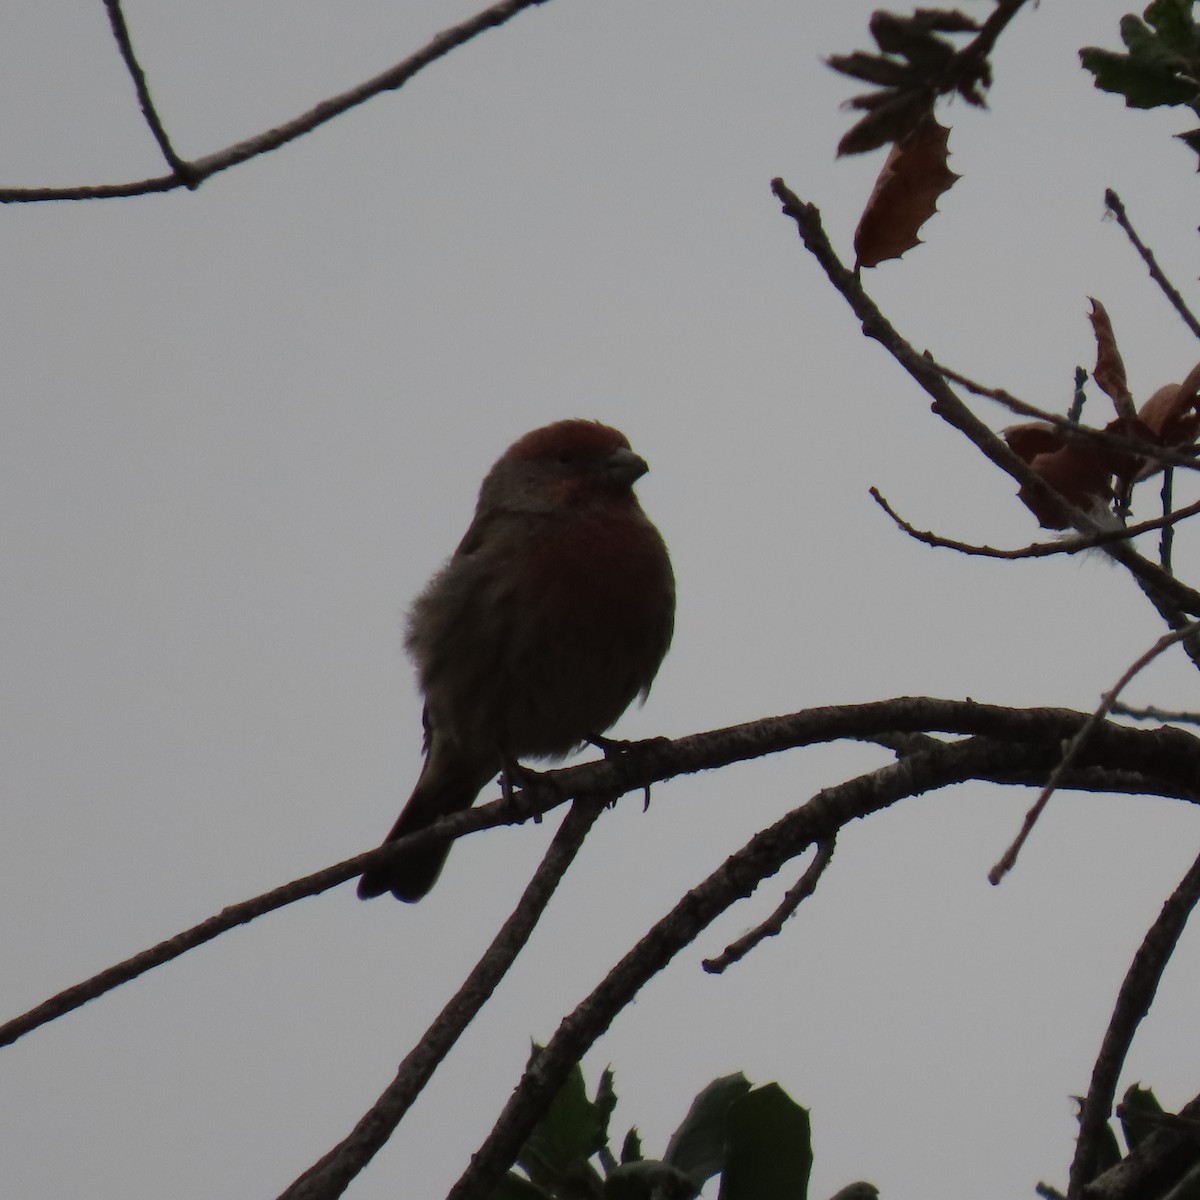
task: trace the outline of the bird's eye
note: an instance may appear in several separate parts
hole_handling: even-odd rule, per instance
[[[574,465],[578,460],[578,454],[572,450],[561,450],[557,455],[556,460],[560,465],[567,466]]]

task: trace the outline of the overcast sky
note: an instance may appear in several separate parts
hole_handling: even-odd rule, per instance
[[[481,474],[516,435],[560,416],[596,417],[621,427],[652,466],[638,491],[671,546],[680,591],[676,641],[648,703],[617,726],[620,736],[678,735],[810,706],[917,694],[1088,709],[1162,629],[1131,581],[1096,559],[998,563],[927,549],[899,535],[866,495],[874,484],[914,523],[968,540],[1019,546],[1038,532],[1008,481],[928,412],[928,400],[858,329],[768,192],[774,174],[819,206],[844,253],[882,157],[835,162],[851,88],[820,57],[865,46],[870,2],[550,0],[301,142],[212,179],[195,194],[0,209],[5,396],[1,406],[0,1019],[236,901],[370,847],[386,833],[419,770],[420,708],[400,642],[404,607],[466,528]],[[977,785],[906,803],[847,831],[819,892],[781,935],[719,979],[698,964],[768,912],[797,871],[761,888],[648,987],[585,1062],[589,1081],[611,1062],[620,1099],[614,1129],[639,1125],[647,1153],[658,1153],[700,1086],[732,1069],[779,1083],[813,1112],[813,1200],[866,1177],[890,1200],[1029,1196],[1037,1179],[1065,1184],[1074,1118],[1120,980],[1143,932],[1195,853],[1195,812],[1177,802],[1058,794],[1013,875],[997,890],[985,880],[1033,795]],[[348,1131],[493,935],[549,840],[551,822],[470,838],[424,904],[359,903],[350,884],[224,937],[4,1049],[0,1076],[0,1185],[21,1199],[272,1197]],[[868,273],[869,288],[912,342],[976,377],[1062,411],[1077,363],[1093,364],[1086,296],[1109,307],[1137,398],[1186,373],[1199,355],[1102,206],[1111,185],[1185,290],[1197,276],[1195,156],[1170,138],[1183,119],[1128,112],[1077,69],[1079,45],[1114,44],[1125,0],[1049,1],[1022,13],[999,47],[990,112],[949,107],[956,184],[912,255]],[[632,796],[601,821],[523,958],[350,1196],[441,1196],[491,1124],[528,1055],[644,929],[753,833],[819,789],[886,760],[865,747],[804,751],[658,787],[648,814]],[[127,0],[127,19],[165,122],[183,156],[200,156],[266,128],[398,61],[477,6],[424,0]],[[0,27],[0,179],[6,186],[114,182],[163,170],[97,1],[42,0],[8,7]],[[1188,931],[1126,1072],[1176,1106],[1197,1090],[1196,931]],[[1137,679],[1130,700],[1196,708],[1196,676],[1178,652]],[[1194,582],[1194,539],[1183,533],[1176,562]]]

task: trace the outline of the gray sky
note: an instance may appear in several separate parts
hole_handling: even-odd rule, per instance
[[[1130,581],[1097,560],[998,564],[923,548],[898,535],[866,495],[874,484],[914,523],[969,540],[1021,545],[1037,531],[1006,480],[928,413],[928,401],[858,329],[769,195],[773,174],[819,205],[844,252],[882,157],[835,163],[849,87],[819,57],[865,45],[869,2],[551,0],[312,136],[184,195],[0,210],[5,380],[2,433],[0,1016],[7,1016],[225,906],[373,845],[389,827],[419,768],[419,704],[399,641],[403,607],[462,534],[482,472],[515,436],[552,418],[594,415],[622,428],[653,466],[638,491],[672,547],[680,594],[676,642],[647,705],[617,726],[620,735],[682,734],[808,706],[916,694],[1089,708],[1162,630]],[[981,785],[907,803],[847,831],[821,890],[784,932],[722,978],[703,976],[698,962],[766,914],[795,871],[733,911],[645,991],[584,1064],[590,1081],[611,1062],[621,1100],[614,1127],[640,1126],[647,1152],[660,1151],[696,1089],[731,1069],[780,1083],[813,1113],[816,1200],[857,1177],[875,1181],[887,1199],[1028,1196],[1037,1178],[1064,1184],[1074,1117],[1117,988],[1141,934],[1194,855],[1194,813],[1174,802],[1058,795],[1011,878],[997,890],[985,880],[1033,795]],[[5,1194],[20,1198],[272,1196],[349,1130],[493,934],[549,840],[552,824],[470,838],[424,904],[358,903],[349,885],[225,937],[3,1050],[0,1159]],[[1193,366],[1196,345],[1159,298],[1101,202],[1111,184],[1181,285],[1196,277],[1194,166],[1171,115],[1129,113],[1076,68],[1080,44],[1115,44],[1123,0],[1031,8],[1002,40],[989,114],[951,106],[953,167],[963,174],[914,254],[869,273],[869,288],[915,345],[1034,402],[1065,409],[1074,365],[1094,362],[1085,296],[1108,305],[1138,398]],[[632,796],[602,821],[524,957],[351,1196],[437,1197],[458,1174],[514,1084],[528,1051],[668,906],[757,830],[818,789],[885,760],[862,747],[833,746],[658,787],[648,814]],[[127,17],[161,111],[181,153],[197,157],[256,132],[397,61],[476,6],[411,0],[128,2]],[[7,185],[113,182],[162,170],[98,4],[43,0],[7,10],[0,40],[0,176]],[[1175,1106],[1197,1086],[1196,936],[1186,936],[1126,1072]],[[1131,700],[1195,707],[1195,676],[1176,655],[1139,678]]]

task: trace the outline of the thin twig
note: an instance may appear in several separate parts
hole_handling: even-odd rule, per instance
[[[279,1200],[327,1200],[340,1195],[385,1144],[432,1075],[512,965],[529,938],[561,880],[610,798],[601,795],[578,798],[573,804],[522,897],[466,980],[399,1066],[396,1076],[348,1136],[281,1192]]]
[[[1164,470],[1160,496],[1164,521],[1160,540],[1159,557],[1160,566],[1168,573],[1172,572],[1172,553],[1174,534],[1174,522],[1165,519],[1172,515],[1174,469],[1169,467]]]
[[[177,178],[186,186],[193,188],[200,182],[194,175],[192,166],[178,155],[172,145],[153,102],[144,72],[135,54],[121,6],[121,0],[104,0],[113,33],[123,59],[134,84],[142,113],[165,159]]]
[[[116,198],[170,191],[183,187],[194,187],[217,173],[285,145],[385,91],[398,89],[419,71],[485,31],[503,24],[524,10],[547,2],[547,0],[501,0],[469,19],[436,35],[425,47],[384,72],[322,102],[285,123],[215,153],[185,163],[186,176],[177,173],[118,184],[51,188],[0,188],[0,203]]]
[[[1181,294],[1168,279],[1160,267],[1154,254],[1142,241],[1132,226],[1123,203],[1115,191],[1110,188],[1105,191],[1105,205],[1113,214],[1131,242],[1146,264],[1151,275],[1178,314],[1196,337],[1200,338],[1200,323],[1188,307]]]
[[[1167,528],[1191,516],[1200,514],[1200,501],[1162,517],[1150,519],[1121,529],[1109,530],[1086,536],[1075,534],[1051,543],[1032,543],[1024,547],[1007,550],[955,540],[915,527],[898,515],[889,503],[876,488],[870,487],[869,494],[901,530],[916,540],[934,547],[951,549],[967,555],[1012,560],[1075,554],[1119,540],[1127,540],[1149,531]]]
[[[794,221],[805,245],[861,322],[864,335],[878,341],[933,400],[932,411],[967,437],[988,459],[1018,482],[1028,495],[1060,508],[1079,532],[1091,536],[1104,530],[1090,515],[1075,507],[1035,472],[960,400],[937,365],[916,351],[885,316],[863,286],[861,278],[842,263],[824,230],[819,208],[798,198],[779,177],[770,184],[786,215]],[[1200,593],[1188,587],[1136,552],[1127,542],[1120,541],[1103,546],[1104,552],[1127,568],[1171,628],[1182,628],[1187,622],[1184,613],[1200,616]],[[1200,667],[1200,648],[1188,641],[1188,650]]]
[[[832,859],[836,844],[836,837],[831,837],[817,843],[815,856],[797,883],[787,891],[782,902],[768,918],[729,945],[720,955],[702,961],[702,968],[709,973],[718,974],[744,957],[767,937],[776,936],[781,932],[785,923],[796,911],[801,903],[813,894],[820,879]]]
[[[1139,720],[1152,720],[1171,723],[1200,724],[1200,713],[1190,711],[1161,709],[1155,706],[1137,707],[1128,706],[1118,702],[1112,706],[1112,714]]]
[[[1002,32],[1028,0],[998,0],[997,6],[985,21],[978,34],[963,53],[973,55],[981,60],[986,60]]]
[[[11,1044],[19,1038],[159,966],[166,963],[236,927],[305,898],[319,894],[361,874],[366,867],[388,859],[403,842],[399,840],[355,856],[241,902],[227,906],[218,913],[54,995],[23,1014],[0,1025],[0,1047]],[[427,842],[513,821],[512,808],[499,801],[444,819],[402,840],[407,847],[418,838]]]
[[[996,401],[1016,414],[1047,423],[1062,431],[1067,440],[1079,441],[1185,469],[1200,470],[1200,464],[1195,455],[1081,424],[1063,416],[1039,408],[1013,395],[1004,389],[989,387],[929,357],[929,361],[948,379],[976,395]]]
[[[1080,1130],[1070,1172],[1069,1196],[1077,1198],[1095,1173],[1095,1154],[1101,1133],[1111,1111],[1119,1076],[1138,1026],[1150,1008],[1160,981],[1189,917],[1200,899],[1200,859],[1199,855],[1165,904],[1144,938],[1130,965],[1122,985],[1094,1067],[1088,1092],[1080,1112]]]
[[[1104,694],[1098,707],[1067,743],[1061,758],[1031,809],[1027,813],[1017,837],[999,861],[988,874],[989,881],[996,886],[1014,866],[1019,853],[1050,798],[1072,766],[1088,739],[1109,713],[1124,687],[1143,669],[1173,645],[1200,632],[1200,620],[1162,636],[1125,671],[1111,690]]]

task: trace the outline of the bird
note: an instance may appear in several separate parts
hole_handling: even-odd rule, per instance
[[[423,698],[424,763],[415,788],[384,843],[391,842],[472,805],[483,788],[499,774],[509,783],[521,759],[559,760],[590,741],[597,742],[637,698],[644,701],[673,638],[676,584],[666,544],[641,507],[632,487],[650,468],[621,432],[595,420],[564,419],[534,430],[515,441],[490,468],[480,488],[472,522],[453,554],[416,597],[408,613],[405,640]],[[442,869],[452,842],[437,840],[363,871],[356,893],[365,900],[389,892],[400,901],[415,902],[430,892]]]

